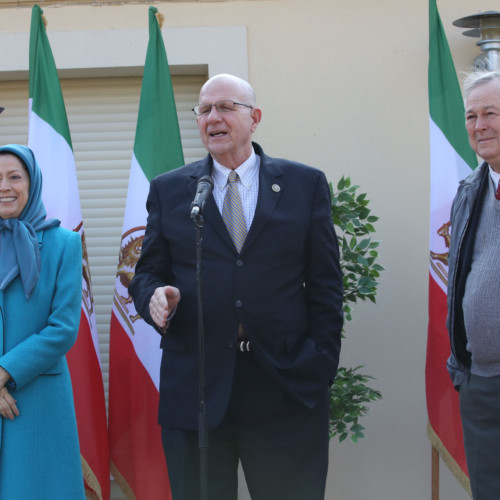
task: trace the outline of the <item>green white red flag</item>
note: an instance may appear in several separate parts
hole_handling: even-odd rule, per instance
[[[110,495],[109,466],[109,455],[104,392],[90,277],[72,144],[63,97],[54,59],[46,32],[41,8],[36,4],[32,10],[29,56],[29,134],[28,145],[34,152],[43,174],[43,190],[42,195],[48,216],[60,219],[63,227],[80,232],[83,248],[82,299],[81,318],[77,341],[67,355],[72,382],[79,436],[81,457],[87,498],[108,500]]]
[[[430,238],[429,315],[426,370],[426,392],[429,423],[428,430],[431,443],[440,456],[464,487],[470,491],[462,434],[458,397],[446,368],[446,361],[450,353],[449,337],[446,327],[447,305],[448,257],[450,230],[450,215],[451,205],[461,179],[470,174],[477,164],[476,156],[469,146],[465,124],[464,105],[450,50],[437,8],[436,0],[429,0],[429,68],[428,77],[430,120],[430,155],[431,177]]]
[[[149,7],[149,40],[145,63],[134,147],[115,288],[114,301],[111,321],[109,423],[111,470],[115,479],[129,496],[138,500],[171,499],[169,481],[161,441],[161,429],[157,422],[159,395],[159,380],[161,353],[160,335],[138,315],[128,293],[128,286],[133,276],[141,248],[147,219],[146,202],[150,182],[155,176],[183,165],[184,161],[176,109],[167,58],[156,8]]]

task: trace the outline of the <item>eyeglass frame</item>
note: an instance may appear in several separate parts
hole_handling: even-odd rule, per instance
[[[254,106],[246,104],[233,101],[229,99],[225,99],[212,104],[204,103],[199,104],[193,107],[192,110],[196,117],[208,116],[212,110],[213,107],[215,107],[218,113],[227,113],[235,111],[235,106],[242,106],[246,107],[250,109],[254,109]],[[225,110],[219,110],[217,106],[223,103],[227,103],[229,102],[233,104],[233,108]],[[202,105],[210,106],[209,110],[205,113],[197,113],[197,109]]]

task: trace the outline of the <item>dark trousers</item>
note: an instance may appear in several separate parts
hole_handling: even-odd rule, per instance
[[[327,387],[323,400],[313,409],[307,408],[280,389],[263,371],[251,353],[238,353],[234,383],[229,409],[221,424],[209,432],[208,463],[208,494],[210,500],[237,500],[237,469],[240,460],[252,500],[324,500],[328,461],[328,423],[329,403]],[[168,468],[173,500],[200,500],[200,485],[198,431],[187,431],[163,427],[162,440]]]
[[[482,377],[471,374],[469,380],[460,386],[460,410],[462,421],[466,458],[472,492],[474,500],[497,500],[500,496],[500,377]]]

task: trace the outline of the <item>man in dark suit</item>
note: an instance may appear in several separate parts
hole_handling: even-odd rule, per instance
[[[286,160],[270,158],[251,139],[262,117],[252,88],[247,82],[230,75],[219,75],[209,79],[201,89],[199,105],[194,108],[201,137],[209,154],[206,158],[157,177],[151,183],[147,206],[149,215],[142,253],[129,291],[141,316],[161,333],[162,360],[160,378],[159,420],[174,500],[199,500],[198,389],[197,291],[195,231],[190,220],[190,209],[200,177],[211,174],[215,186],[203,209],[203,307],[205,343],[206,418],[209,431],[208,462],[208,491],[210,500],[235,500],[237,496],[237,466],[241,461],[252,500],[323,500],[328,464],[329,389],[338,368],[342,323],[342,282],[336,234],[332,223],[329,189],[324,173],[316,169]]]

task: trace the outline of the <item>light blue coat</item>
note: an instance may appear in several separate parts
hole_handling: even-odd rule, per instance
[[[31,298],[27,300],[18,276],[8,288],[0,292],[0,365],[11,375],[16,387],[10,389],[20,413],[13,421],[0,417],[0,500],[79,500],[85,498],[77,430],[70,376],[65,355],[76,340],[81,312],[81,242],[79,234],[56,226],[39,234],[41,261],[40,278]]]

